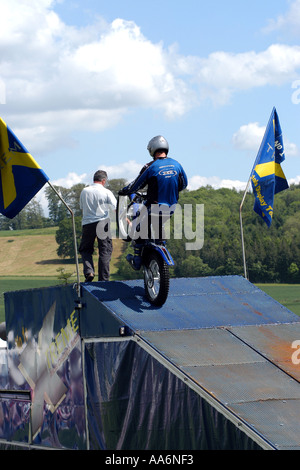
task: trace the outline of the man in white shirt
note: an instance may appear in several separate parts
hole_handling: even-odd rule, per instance
[[[94,243],[97,237],[99,254],[98,263],[98,281],[108,281],[110,273],[110,262],[113,248],[110,230],[109,208],[115,210],[117,202],[115,197],[112,192],[104,187],[107,180],[107,173],[99,169],[94,175],[93,184],[83,189],[80,196],[80,206],[83,215],[82,220],[82,236],[79,248],[83,263],[83,270],[86,281],[90,282],[95,278],[95,273],[93,261]]]

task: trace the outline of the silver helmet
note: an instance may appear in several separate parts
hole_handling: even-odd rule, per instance
[[[163,150],[168,154],[169,149],[169,145],[166,139],[162,136],[156,136],[151,139],[148,144],[147,149],[152,157],[154,157],[155,152],[158,150]]]

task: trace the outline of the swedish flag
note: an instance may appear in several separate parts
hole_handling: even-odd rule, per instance
[[[1,174],[0,183],[0,213],[11,219],[16,216],[36,194],[44,185],[49,179],[37,163],[3,120],[0,117],[0,170]]]
[[[272,223],[274,195],[279,192],[289,187],[285,176],[281,167],[281,163],[285,160],[285,156],[281,129],[277,113],[275,108],[273,108],[270,119],[265,132],[253,169],[251,175],[251,180],[253,191],[255,196],[254,211],[261,216],[269,227]]]

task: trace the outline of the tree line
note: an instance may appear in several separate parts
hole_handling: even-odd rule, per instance
[[[48,215],[45,216],[43,208],[37,197],[33,198],[19,214],[11,220],[0,214],[0,230],[18,230],[42,228],[59,226],[62,221],[70,218],[70,213],[63,202],[58,197],[51,187],[47,186],[45,189],[45,196],[47,201]],[[73,212],[75,217],[81,217],[81,211],[79,203],[80,194],[82,190],[86,185],[81,183],[68,188],[61,186],[54,185],[54,187],[68,206]],[[118,191],[127,184],[125,179],[111,179],[106,185],[117,197]]]
[[[174,239],[173,233],[174,229],[171,222],[171,236],[167,243],[176,265],[172,270],[172,277],[185,277],[227,275],[244,275],[239,212],[243,192],[225,188],[217,189],[207,186],[194,191],[184,190],[180,195],[179,203],[182,208],[187,204],[195,208],[197,204],[204,204],[204,244],[200,250],[190,251],[185,250],[185,244],[191,241],[185,239],[183,230],[183,239]],[[247,268],[251,282],[300,283],[300,185],[292,185],[289,189],[276,195],[274,202],[274,216],[270,229],[253,210],[254,198],[252,193],[247,194],[242,213]],[[9,230],[39,228],[53,226],[58,227],[56,232],[57,252],[61,258],[74,257],[74,252],[71,217],[67,209],[50,187],[45,190],[48,207],[48,214],[46,218],[42,208],[35,198],[12,220],[0,216],[0,230]],[[81,211],[79,205],[79,196],[85,184],[78,184],[69,189],[59,186],[55,187],[75,215],[77,239],[79,244],[81,232]],[[132,270],[124,258],[130,249],[130,244],[124,242],[124,252],[119,261],[118,277],[125,279],[136,278],[137,273]],[[123,178],[108,181],[108,186],[117,197],[118,190],[127,183]],[[195,226],[196,211],[193,210],[193,225]]]
[[[174,239],[171,223],[171,236],[167,243],[175,262],[172,272],[173,277],[191,277],[237,275],[244,275],[244,269],[241,236],[240,213],[240,207],[244,192],[233,189],[217,189],[207,186],[194,191],[182,191],[179,201],[181,208],[188,204],[193,206],[193,225],[195,231],[196,204],[204,204],[204,244],[200,250],[192,251],[186,251],[186,243],[191,241],[185,238],[179,239]],[[269,229],[264,221],[253,211],[254,197],[252,193],[247,194],[242,210],[243,230],[247,271],[250,281],[254,283],[300,283],[300,185],[292,185],[289,189],[275,195],[273,223]],[[122,278],[135,278],[137,274],[132,271],[125,259],[126,253],[130,251],[130,247],[126,245],[126,250],[119,264],[119,273]]]

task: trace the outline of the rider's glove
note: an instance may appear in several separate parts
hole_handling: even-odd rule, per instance
[[[124,187],[124,188],[118,191],[118,195],[120,196],[124,196],[128,194],[127,187]]]

